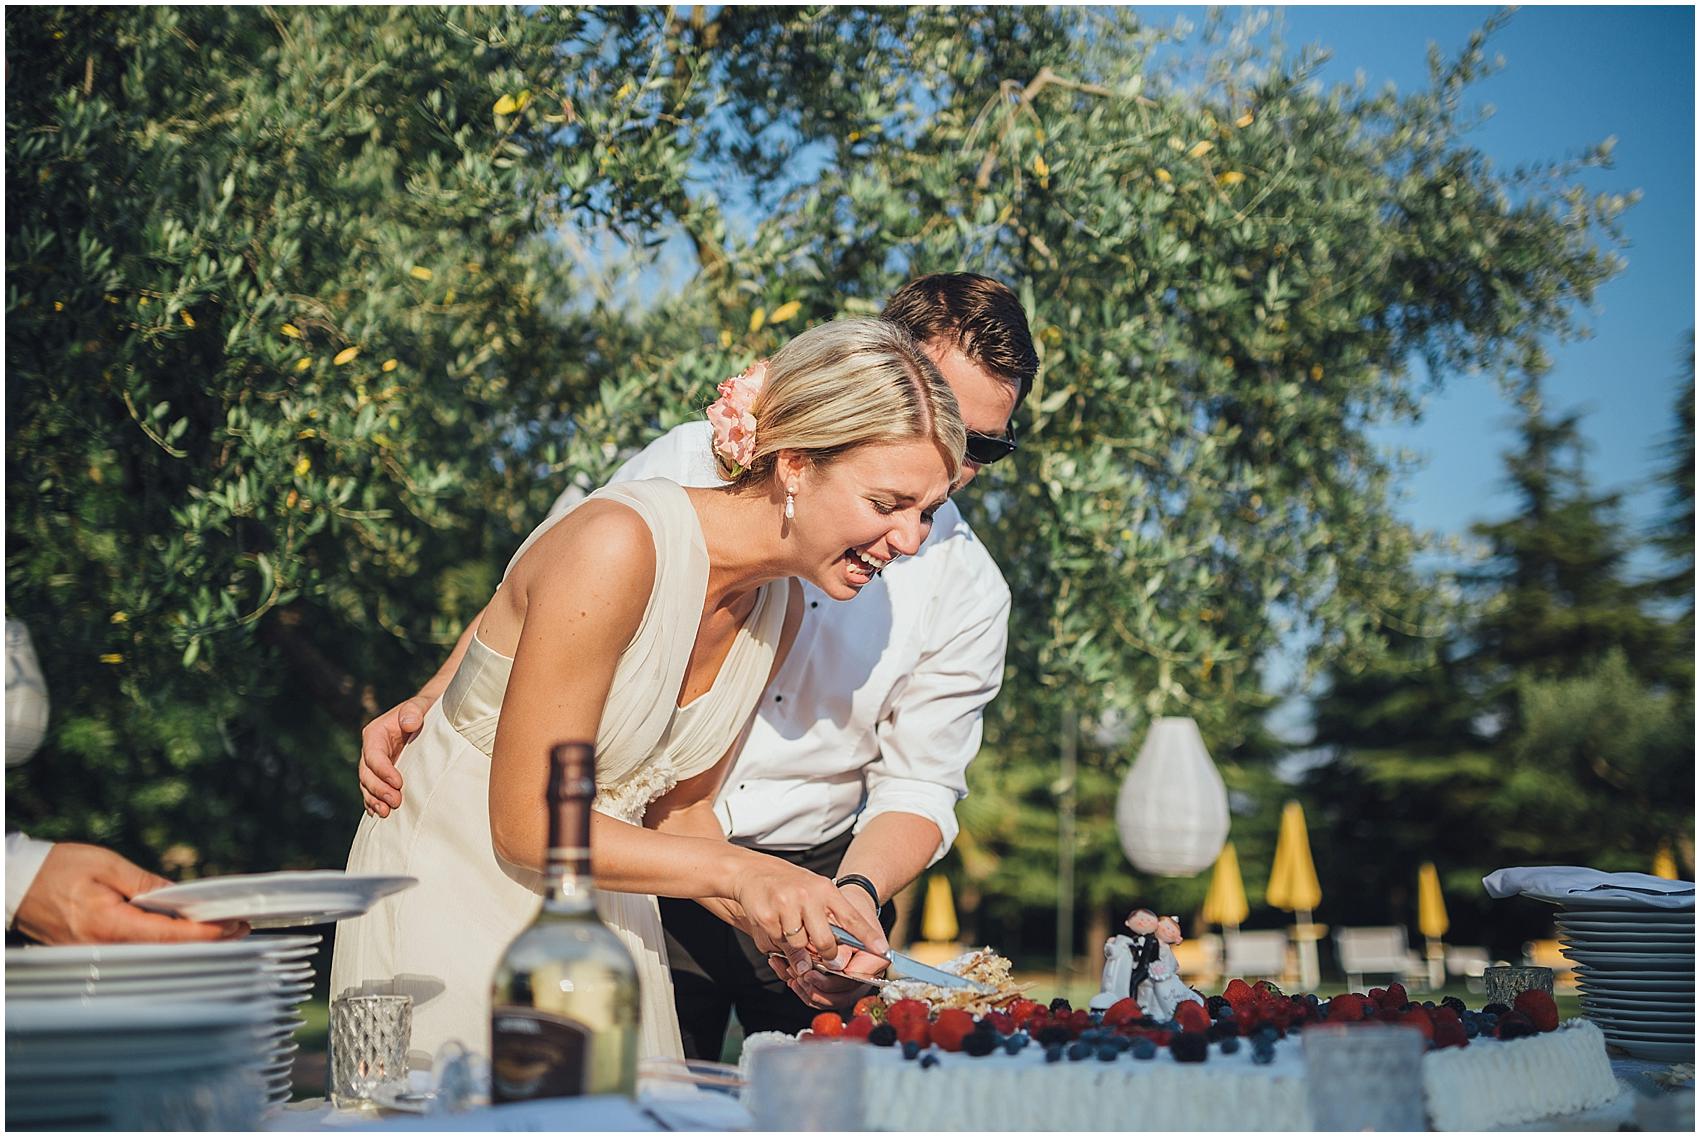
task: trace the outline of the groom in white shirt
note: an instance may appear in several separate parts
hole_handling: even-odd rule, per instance
[[[892,562],[851,602],[832,602],[805,583],[806,614],[794,647],[767,692],[714,807],[727,838],[834,877],[842,889],[892,922],[889,899],[947,852],[958,831],[953,809],[966,792],[965,770],[980,746],[983,710],[1001,686],[1010,596],[999,570],[952,503],[944,505],[918,555]],[[1031,386],[1038,366],[1025,315],[1009,288],[975,274],[938,274],[915,279],[893,294],[881,316],[909,330],[955,392],[970,435],[962,482],[1016,449],[1010,419]],[[820,1008],[847,1005],[866,985],[816,968],[771,964],[752,940],[694,901],[660,899],[686,1054],[716,1060],[733,1009],[746,1033],[801,1030]],[[395,759],[458,666],[466,634],[452,656],[418,695],[374,720],[364,731],[360,779],[367,808],[383,816],[400,798]],[[676,427],[622,466],[609,481],[666,477],[686,485],[717,485],[706,421]],[[845,949],[838,962],[849,976],[876,974],[884,961]],[[556,504],[556,512],[583,496],[570,490]]]

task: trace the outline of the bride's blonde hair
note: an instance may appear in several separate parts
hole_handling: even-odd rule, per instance
[[[843,319],[816,326],[798,335],[767,360],[765,382],[750,411],[756,420],[753,455],[741,469],[717,450],[716,461],[720,476],[737,489],[753,488],[771,475],[779,451],[798,450],[819,466],[857,446],[927,438],[940,450],[953,484],[959,473],[967,437],[955,397],[946,381],[906,331],[894,324],[876,319]]]

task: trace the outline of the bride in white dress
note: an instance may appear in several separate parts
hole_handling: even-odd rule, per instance
[[[364,818],[349,855],[349,872],[413,874],[421,883],[338,927],[330,990],[391,989],[414,994],[413,1059],[427,1061],[449,1039],[487,1052],[491,979],[501,951],[540,908],[548,750],[562,740],[595,739],[598,789],[591,841],[599,910],[638,960],[642,986],[640,1056],[683,1056],[655,896],[694,897],[767,948],[831,959],[837,953],[831,922],[880,947],[881,929],[824,877],[726,841],[712,812],[714,795],[740,735],[801,621],[798,576],[847,601],[891,558],[916,553],[959,470],[966,437],[950,388],[904,332],[880,321],[845,320],[804,332],[763,365],[723,384],[709,414],[727,487],[689,490],[660,479],[608,487],[539,527],[515,554],[453,680],[408,748],[408,793],[388,819]]]

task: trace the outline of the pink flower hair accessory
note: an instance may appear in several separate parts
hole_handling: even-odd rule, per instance
[[[766,374],[766,360],[758,360],[740,375],[721,382],[718,386],[719,398],[706,409],[706,416],[712,429],[714,451],[734,466],[734,474],[741,473],[754,458],[757,422],[752,409],[765,384]]]

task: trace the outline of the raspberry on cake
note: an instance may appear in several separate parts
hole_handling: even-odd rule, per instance
[[[1551,995],[1544,991],[1531,989],[1519,993],[1514,1000],[1514,1010],[1528,1018],[1538,1032],[1548,1032],[1557,1029],[1559,1019],[1555,1001]]]

